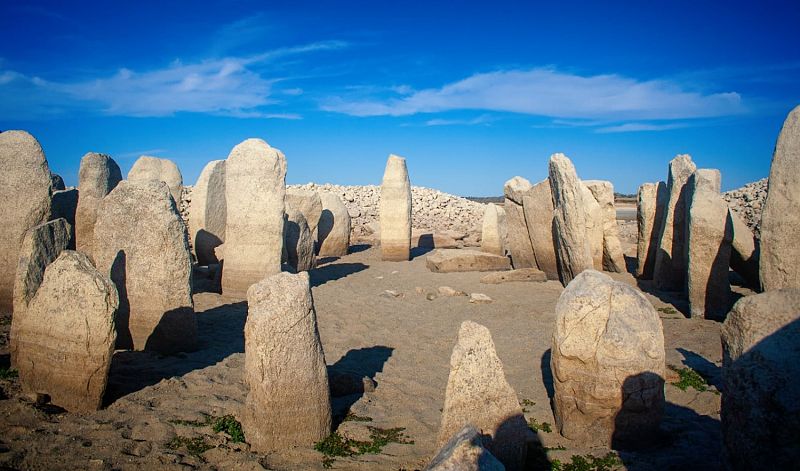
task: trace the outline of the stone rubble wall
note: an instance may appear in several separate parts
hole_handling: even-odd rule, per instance
[[[750,183],[740,188],[729,191],[722,194],[723,197],[733,211],[743,219],[750,229],[754,231],[756,237],[760,239],[760,225],[762,208],[766,199],[767,193],[768,179],[764,178],[755,182]]]

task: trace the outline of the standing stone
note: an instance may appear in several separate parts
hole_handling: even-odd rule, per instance
[[[114,314],[118,304],[117,290],[110,279],[96,270],[87,257],[75,251],[65,251],[46,269],[42,283],[25,312],[18,318],[14,315],[15,331],[14,354],[22,388],[25,392],[49,395],[52,403],[73,412],[89,412],[101,408],[115,343]]]
[[[380,230],[382,259],[389,261],[406,261],[410,259],[412,201],[410,183],[405,159],[395,155],[390,155],[387,162],[381,188],[380,205]]]
[[[285,241],[285,245],[287,252],[287,262],[298,272],[312,270],[316,265],[316,261],[314,247],[314,239],[312,234],[303,214],[296,210],[288,209],[286,214]]]
[[[622,273],[626,272],[626,264],[621,244],[619,240],[614,195],[614,189],[612,183],[607,181],[592,180],[583,182],[589,189],[600,206],[603,213],[603,261],[602,266],[605,271]]]
[[[98,209],[103,198],[114,189],[122,179],[120,168],[110,156],[104,154],[89,152],[81,160],[79,174],[79,198],[75,218],[75,237],[77,250],[85,254],[93,260],[94,229]]]
[[[586,212],[586,235],[589,241],[593,263],[593,267],[597,270],[603,270],[603,221],[604,217],[602,209],[590,190],[583,182],[580,182],[584,208]]]
[[[641,292],[600,272],[588,270],[578,275],[563,291],[556,306],[556,324],[553,336],[551,362],[555,393],[553,400],[556,424],[562,435],[585,445],[593,444],[614,447],[618,444],[635,445],[653,438],[663,414],[665,402],[664,390],[665,354],[661,320],[652,305]]]
[[[482,223],[481,246],[481,250],[488,253],[505,256],[505,243],[507,236],[507,229],[505,217],[505,210],[501,207],[492,203],[488,203],[485,208]]]
[[[637,253],[637,262],[636,277],[647,280],[652,279],[658,245],[658,238],[662,230],[665,208],[667,201],[667,188],[664,182],[646,183],[640,186],[637,197],[637,218],[638,230]]]
[[[316,231],[323,210],[323,206],[320,194],[315,191],[304,190],[292,188],[287,188],[285,200],[286,211],[292,210],[299,211],[304,216],[312,234]]]
[[[692,197],[689,203],[687,250],[687,288],[691,317],[714,319],[723,319],[730,306],[731,292],[728,273],[730,264],[731,244],[733,237],[733,227],[728,206],[719,193],[715,191],[713,186],[696,178],[697,172],[690,180],[690,193]]]
[[[800,362],[800,289],[788,288],[741,298],[734,306],[723,325],[721,333],[723,352],[723,391],[720,416],[729,467],[735,470],[765,469],[765,458],[770,469],[796,469],[800,460]]]
[[[54,191],[51,202],[51,213],[50,220],[55,220],[61,218],[65,219],[69,225],[69,231],[68,249],[73,250],[76,248],[75,243],[75,232],[76,214],[79,197],[79,192],[77,188],[71,188],[66,190]]]
[[[749,286],[756,290],[760,290],[759,269],[759,248],[753,232],[739,216],[733,211],[729,209],[729,217],[731,218],[733,230],[733,239],[731,247],[731,257],[730,261],[731,267],[735,272],[742,276]]]
[[[20,248],[14,288],[14,312],[23,312],[41,284],[46,267],[56,259],[62,251],[68,248],[70,237],[70,225],[64,218],[60,218],[31,228],[26,234]]]
[[[514,268],[537,268],[536,261],[526,222],[523,203],[525,194],[530,191],[532,187],[529,181],[519,176],[515,176],[504,184],[504,210],[506,214],[507,234],[507,248],[511,256]]]
[[[96,266],[101,273],[109,275],[119,291],[120,304],[116,317],[117,347],[122,349],[147,350],[169,353],[194,349],[197,338],[197,328],[191,294],[191,262],[186,228],[169,193],[167,185],[162,182],[122,182],[103,199],[98,210],[94,233],[94,253]]]
[[[213,250],[224,242],[225,238],[226,216],[227,207],[225,193],[225,160],[213,160],[206,165],[200,175],[192,191],[192,202],[190,207],[189,224],[189,233],[198,264],[203,266],[220,263]]]
[[[441,449],[425,469],[425,471],[505,471],[505,467],[483,446],[481,432],[472,425],[466,425],[451,438]]]
[[[762,213],[761,226],[761,250],[759,268],[762,288],[767,291],[788,287],[800,288],[800,245],[797,240],[797,236],[800,231],[800,176],[797,171],[800,167],[800,105],[788,115],[779,134],[772,160],[768,184],[768,190]]]
[[[559,280],[558,269],[553,234],[553,205],[552,194],[549,179],[545,179],[532,187],[523,198],[524,214],[537,265],[547,276],[549,280]]]
[[[131,182],[137,182],[160,181],[166,183],[174,202],[179,205],[181,201],[181,197],[183,182],[181,173],[176,164],[170,160],[147,156],[141,156],[133,165],[127,176],[127,180]]]
[[[721,172],[717,169],[703,169],[696,169],[694,173],[690,175],[686,188],[687,194],[687,212],[688,210],[688,203],[693,199],[693,192],[697,189],[702,188],[719,194],[721,190]]]
[[[553,227],[555,246],[561,283],[565,286],[582,271],[593,267],[592,252],[586,230],[586,212],[584,206],[583,190],[572,162],[562,153],[551,155],[549,162],[549,176],[554,210]]]
[[[285,179],[287,166],[285,156],[261,139],[248,139],[234,147],[227,160],[225,190],[227,206],[227,218],[225,236],[225,259],[222,275],[223,293],[229,296],[245,296],[249,286],[260,281],[265,277],[280,272],[283,247]]]
[[[685,288],[686,264],[685,252],[687,229],[686,223],[687,193],[686,185],[690,177],[697,168],[689,155],[684,154],[676,157],[670,162],[667,189],[668,194],[666,207],[660,233],[653,278],[658,289],[669,291],[681,291]]]
[[[15,273],[19,259],[20,246],[26,233],[29,229],[46,221],[51,212],[51,180],[49,168],[40,144],[33,136],[23,131],[5,131],[0,134],[0,208],[0,284],[0,311],[11,312],[13,304],[13,294],[15,279]]]
[[[323,209],[317,226],[319,254],[320,257],[339,257],[347,255],[350,243],[351,223],[351,219],[346,206],[339,197],[335,194],[324,192],[320,194]]]
[[[315,311],[307,273],[292,274],[280,273],[264,279],[250,288],[247,295],[248,313],[244,331],[245,341],[245,382],[249,389],[241,417],[242,426],[253,451],[263,453],[296,446],[309,446],[326,437],[331,432],[332,412],[326,363],[318,331]]]
[[[489,437],[486,447],[508,470],[520,470],[524,468],[527,450],[527,441],[531,435],[515,392],[506,380],[501,362],[497,355],[490,331],[485,327],[471,321],[461,323],[457,343],[453,350],[450,362],[451,367],[446,392],[438,441],[439,448],[467,424],[473,425]]]

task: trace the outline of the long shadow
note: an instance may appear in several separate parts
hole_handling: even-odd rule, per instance
[[[365,348],[351,349],[333,365],[328,366],[328,372],[334,411],[334,429],[341,423],[352,405],[365,394],[364,379],[369,378],[368,382],[374,383],[375,376],[382,371],[385,363],[391,356],[394,350],[393,348],[384,346],[375,346]]]
[[[412,260],[416,258],[424,255],[434,250],[434,248],[432,247],[418,247],[420,246],[411,248],[410,253],[410,257]]]
[[[198,349],[189,353],[180,353],[165,355],[150,351],[119,351],[114,354],[109,374],[109,379],[104,399],[104,407],[120,398],[155,384],[164,379],[184,375],[192,371],[205,368],[218,363],[233,354],[244,352],[244,326],[247,315],[247,302],[237,302],[216,307],[196,314],[197,326]]]
[[[551,369],[551,349],[547,349],[542,356],[540,362],[540,366],[543,384],[546,390],[547,394],[552,406],[552,400],[554,396],[554,380]]]
[[[720,391],[722,390],[721,368],[712,362],[706,359],[702,356],[698,354],[683,348],[677,348],[677,350],[684,358],[683,364],[694,370],[710,384],[714,386]]]
[[[689,308],[688,299],[685,293],[674,291],[664,291],[657,289],[653,280],[637,279],[637,285],[640,290],[654,296],[663,302],[672,305],[687,318],[689,317]]]
[[[328,282],[340,279],[369,268],[368,265],[361,263],[338,263],[336,264],[331,264],[316,268],[309,271],[310,281],[311,287],[315,287],[320,286]]]
[[[367,250],[373,247],[369,244],[356,244],[350,246],[348,252],[348,254],[352,254],[362,252]]]

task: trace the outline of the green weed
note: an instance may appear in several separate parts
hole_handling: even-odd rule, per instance
[[[570,463],[562,463],[558,460],[552,460],[551,467],[551,471],[610,471],[622,464],[618,457],[613,453],[609,452],[608,454],[601,458],[596,457],[592,455],[572,455]]]

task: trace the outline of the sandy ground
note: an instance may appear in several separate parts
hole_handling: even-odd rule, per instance
[[[354,253],[337,260],[328,260],[312,273],[313,292],[322,342],[332,378],[373,378],[376,389],[333,398],[337,424],[348,410],[359,416],[372,418],[372,422],[343,422],[338,429],[352,436],[365,435],[367,425],[385,428],[403,427],[412,444],[390,444],[379,454],[335,459],[333,469],[421,470],[433,454],[449,370],[449,360],[461,321],[473,320],[490,328],[508,380],[526,406],[526,417],[554,425],[550,402],[552,384],[548,365],[555,304],[562,289],[558,282],[481,285],[479,273],[436,274],[426,270],[424,256],[418,250],[413,261],[401,263],[382,262],[377,249],[356,245]],[[252,454],[246,444],[231,443],[224,433],[215,433],[210,426],[191,426],[175,421],[204,421],[204,414],[218,417],[237,414],[247,394],[243,384],[243,327],[246,317],[246,303],[211,293],[199,293],[194,296],[202,345],[197,352],[164,357],[144,352],[119,352],[114,356],[105,409],[91,414],[73,414],[33,404],[20,395],[17,379],[0,380],[0,469],[262,469],[291,470],[322,469],[322,455],[310,448],[289,449],[267,455]],[[718,469],[721,446],[719,414],[720,398],[714,387],[704,393],[666,385],[667,402],[660,444],[652,449],[619,453],[625,469]],[[685,300],[648,296],[663,317],[667,364],[690,366],[706,377],[711,385],[719,386],[721,354],[718,322],[689,319],[669,307],[684,308]],[[532,453],[567,462],[572,454],[605,454],[608,449],[588,449],[553,432],[538,432],[542,446]],[[487,294],[495,301],[490,304],[469,304],[467,297],[426,297],[440,286]],[[185,446],[171,449],[178,437],[197,438],[214,447],[201,454],[190,453]],[[2,324],[1,366],[7,366],[8,318]],[[613,274],[615,278],[637,285],[630,274]],[[627,241],[626,254],[635,255],[635,247]],[[399,297],[386,296],[385,289],[399,292]]]

